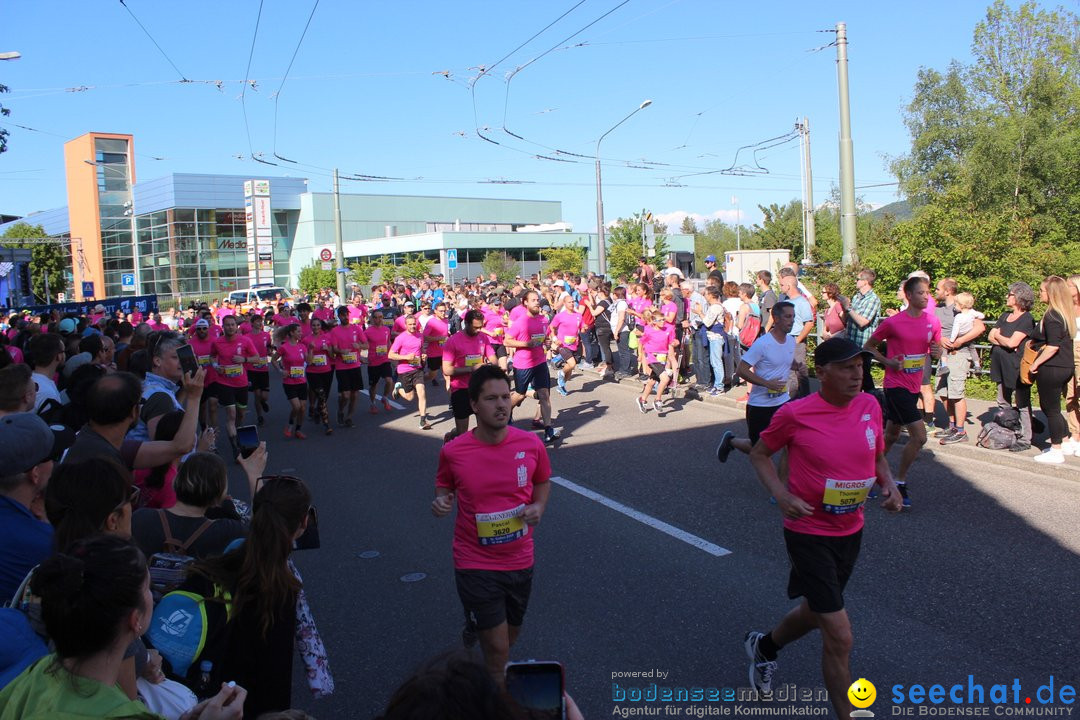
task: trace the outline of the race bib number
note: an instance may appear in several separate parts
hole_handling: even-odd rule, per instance
[[[204,356],[198,356],[197,359],[199,366],[207,367],[211,365],[211,358],[208,354]]]
[[[479,513],[475,515],[478,540],[480,545],[494,545],[507,543],[515,541],[527,535],[528,529],[521,517],[524,505],[520,505],[515,508],[509,510],[493,513]]]
[[[374,352],[378,355],[386,355],[388,351],[388,345],[377,345]]]
[[[500,327],[499,327],[492,330],[492,334],[495,336],[501,337],[504,333],[504,329]]]
[[[289,377],[293,379],[305,379],[305,368],[302,366],[294,366],[289,368]]]
[[[844,480],[826,479],[822,503],[824,512],[834,514],[846,514],[858,510],[866,500],[869,491],[875,482],[877,478],[869,478],[860,480]]]
[[[269,361],[267,357],[261,357],[257,360],[251,364],[251,368],[254,369],[263,370],[267,368],[269,364]]]
[[[358,362],[358,356],[356,352],[350,352],[352,351],[343,353],[342,358],[344,363],[349,364],[354,364]]]
[[[465,356],[465,360],[464,365],[466,368],[470,368],[474,369],[480,365],[482,359],[481,355],[477,354],[470,354]]]
[[[922,373],[924,368],[925,360],[925,355],[905,355],[902,359],[902,373],[909,374]]]
[[[569,336],[564,336],[563,340],[563,344],[568,345],[572,345],[577,343],[578,339],[577,335],[571,335]]]
[[[655,356],[658,363],[665,363],[668,357],[667,353],[657,353]]]
[[[533,342],[542,344],[546,336],[545,334],[532,334],[531,337],[531,341]]]
[[[241,376],[243,372],[242,366],[238,365],[226,365],[221,368],[223,375],[228,378],[236,378]]]
[[[775,390],[767,389],[766,394],[768,398],[777,398],[784,395],[788,392],[786,388],[778,391]]]
[[[312,365],[318,367],[322,367],[327,365],[328,361],[326,354],[319,354],[312,357]]]

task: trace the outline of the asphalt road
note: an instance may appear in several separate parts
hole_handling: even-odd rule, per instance
[[[536,532],[536,567],[532,601],[513,659],[557,659],[565,664],[568,689],[588,718],[608,717],[625,704],[613,702],[614,686],[745,688],[748,684],[742,638],[747,629],[768,629],[793,603],[786,598],[787,563],[779,515],[738,452],[723,467],[714,460],[715,443],[723,429],[745,430],[739,412],[693,400],[677,400],[661,414],[637,412],[630,387],[602,384],[593,377],[572,379],[570,397],[553,399],[563,437],[550,452],[554,476],[569,482],[554,486],[546,514]],[[915,509],[897,516],[868,508],[862,554],[845,596],[855,632],[852,672],[876,683],[880,699],[893,684],[966,682],[969,673],[987,686],[1019,680],[1031,692],[1050,677],[1080,685],[1080,576],[1079,483],[997,464],[990,450],[985,459],[923,452],[909,481]],[[413,409],[368,416],[363,395],[356,426],[325,437],[310,426],[307,441],[283,439],[284,402],[279,385],[273,382],[271,419],[262,430],[270,451],[268,471],[296,473],[310,484],[320,513],[322,548],[296,555],[337,684],[333,698],[312,700],[296,662],[293,704],[320,718],[373,718],[395,689],[425,659],[459,646],[462,614],[454,587],[451,554],[452,518],[436,519],[429,512],[441,436],[453,425],[442,389],[432,389],[437,422],[431,431],[419,430]],[[811,636],[783,650],[774,683],[820,690],[820,639]],[[535,404],[527,400],[515,423],[526,428]],[[614,677],[615,673],[651,672],[653,677]],[[241,490],[239,470],[233,470],[233,489]],[[881,698],[872,709],[890,713]]]

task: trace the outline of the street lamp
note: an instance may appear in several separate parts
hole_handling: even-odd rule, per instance
[[[600,136],[597,141],[595,158],[597,195],[597,218],[599,246],[599,275],[606,276],[607,269],[606,246],[604,231],[604,217],[602,195],[601,170],[599,151],[602,140],[614,130],[638,112],[652,104],[652,100],[646,99],[638,107]]]
[[[20,52],[14,51],[9,51],[7,52],[0,52],[0,60],[16,60],[22,57]]]

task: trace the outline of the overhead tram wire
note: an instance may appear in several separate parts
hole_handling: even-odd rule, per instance
[[[154,38],[126,4],[125,0],[119,0],[120,3],[139,26],[167,61],[181,78],[181,82],[185,83],[190,82],[185,75],[165,52],[160,45]]]
[[[278,117],[278,105],[281,93],[306,34],[319,4],[320,0],[315,0],[313,7],[305,25],[278,89],[274,95],[274,125],[273,148],[273,155],[277,158],[284,161],[296,163],[296,161],[290,160],[279,155],[277,151]]]
[[[269,162],[256,157],[251,140],[250,127],[246,109],[246,90],[250,81],[250,70],[258,32],[264,0],[260,0],[256,22],[248,58],[247,67],[244,75],[245,79],[241,95],[241,104],[250,157],[254,160],[262,163],[276,166],[276,163]]]

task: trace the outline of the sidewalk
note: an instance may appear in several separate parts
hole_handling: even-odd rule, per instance
[[[1067,457],[1064,465],[1045,465],[1033,462],[1033,458],[1040,453],[1039,446],[1048,446],[1048,437],[1044,434],[1036,437],[1037,446],[1025,452],[1013,453],[1006,450],[994,450],[977,447],[976,440],[984,421],[988,420],[996,405],[988,401],[968,399],[968,423],[966,428],[969,438],[967,442],[942,445],[934,437],[929,437],[922,451],[949,457],[974,460],[1041,474],[1045,476],[1080,481],[1080,457]],[[745,385],[717,397],[699,393],[691,387],[680,385],[677,397],[698,401],[728,409],[741,416],[745,415],[745,404],[736,401],[746,393]],[[938,403],[936,417],[938,427],[945,427],[947,422],[944,410]],[[642,386],[638,380],[625,379],[619,384],[637,391]],[[599,377],[595,370],[583,369],[584,373],[593,378]],[[811,377],[811,391],[817,391],[817,380]],[[902,433],[898,443],[906,443],[907,435]],[[1045,417],[1036,411],[1036,415],[1045,423]]]

